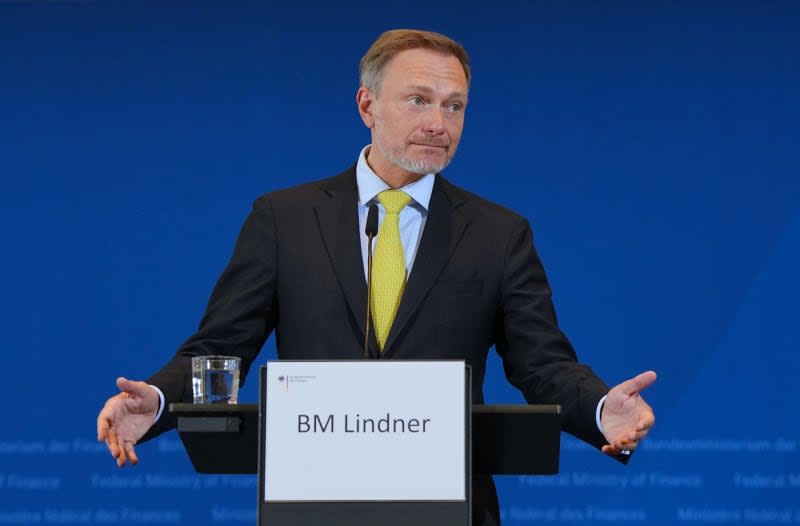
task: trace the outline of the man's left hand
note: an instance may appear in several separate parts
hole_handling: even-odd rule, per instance
[[[652,371],[647,371],[612,388],[609,392],[602,408],[601,425],[608,444],[602,447],[602,452],[615,457],[625,451],[633,451],[641,440],[645,437],[655,422],[655,418],[652,409],[640,395],[640,392],[654,383],[656,379],[656,373]]]

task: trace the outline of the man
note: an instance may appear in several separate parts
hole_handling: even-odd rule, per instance
[[[191,400],[190,359],[193,355],[220,354],[241,356],[244,376],[272,330],[276,329],[280,359],[357,359],[363,356],[367,242],[363,234],[368,205],[377,203],[381,214],[375,254],[376,271],[371,310],[375,321],[370,351],[382,359],[464,359],[473,367],[473,401],[480,404],[487,351],[494,345],[503,360],[508,380],[522,391],[529,403],[557,403],[563,407],[563,428],[612,456],[626,458],[653,425],[654,415],[638,393],[655,381],[655,373],[649,371],[610,389],[587,367],[578,363],[574,351],[558,327],[545,274],[532,243],[530,227],[522,217],[456,187],[439,174],[454,156],[463,128],[470,76],[467,54],[460,45],[441,34],[398,29],[382,34],[362,58],[356,103],[364,124],[371,130],[371,144],[363,149],[356,165],[338,176],[266,195],[257,200],[241,232],[231,260],[216,285],[197,333],[184,343],[172,360],[146,382],[116,381],[121,392],[108,400],[98,417],[98,440],[105,441],[120,467],[139,462],[133,445],[175,425],[167,415],[160,415],[166,403]],[[499,514],[492,477],[477,475],[473,481],[475,525],[499,524]]]

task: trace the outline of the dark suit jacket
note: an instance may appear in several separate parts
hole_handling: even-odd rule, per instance
[[[523,217],[457,187],[437,174],[421,241],[382,359],[463,359],[472,367],[473,401],[481,404],[487,352],[495,344],[509,381],[521,390],[528,402],[561,404],[564,430],[598,447],[606,442],[594,423],[597,402],[609,389],[589,368],[578,363],[572,347],[558,327],[545,272],[533,246],[531,228]],[[355,167],[335,177],[267,194],[257,200],[242,229],[233,255],[215,287],[198,331],[184,343],[172,360],[148,381],[162,389],[168,402],[191,401],[190,356],[201,354],[240,355],[244,378],[269,334],[275,328],[279,359],[361,359],[363,354],[366,290],[359,236]],[[168,417],[160,419],[149,436],[159,433],[174,424]]]

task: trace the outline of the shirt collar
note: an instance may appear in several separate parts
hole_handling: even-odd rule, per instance
[[[356,174],[359,197],[359,203],[365,206],[373,200],[382,191],[390,189],[390,186],[379,177],[369,166],[366,160],[366,155],[371,145],[367,145],[361,150],[356,167]],[[435,180],[435,174],[426,174],[416,181],[399,189],[409,195],[416,204],[420,206],[426,211],[428,210]]]

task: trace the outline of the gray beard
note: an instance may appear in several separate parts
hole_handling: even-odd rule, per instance
[[[383,147],[383,145],[376,141],[375,146],[385,158],[394,164],[407,171],[414,174],[423,175],[441,172],[449,164],[453,157],[452,155],[442,163],[436,164],[423,160],[413,159],[406,156],[402,150],[391,151]]]

